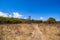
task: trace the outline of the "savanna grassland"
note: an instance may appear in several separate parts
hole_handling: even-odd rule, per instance
[[[26,23],[22,23],[20,24],[0,24],[0,40],[60,40],[60,24],[59,23],[55,24],[47,24],[43,23],[37,24],[34,23],[30,24]]]

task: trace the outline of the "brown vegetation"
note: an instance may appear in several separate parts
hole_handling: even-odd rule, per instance
[[[0,24],[0,40],[60,40],[60,24],[45,24],[42,23],[38,24]]]

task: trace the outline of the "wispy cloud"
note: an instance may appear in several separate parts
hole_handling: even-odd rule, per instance
[[[14,12],[11,14],[0,11],[0,16],[6,17],[10,17],[19,18],[22,16],[20,13],[16,12]],[[12,14],[13,14],[13,15],[12,16]]]
[[[22,15],[17,12],[13,12],[13,17],[16,18],[20,18]]]

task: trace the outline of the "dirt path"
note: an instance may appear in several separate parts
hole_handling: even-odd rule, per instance
[[[31,40],[42,40],[42,32],[40,32],[38,25],[39,24],[33,26],[35,30],[34,29],[33,35],[33,39]]]

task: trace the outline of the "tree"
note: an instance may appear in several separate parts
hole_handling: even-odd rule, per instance
[[[28,16],[28,20],[31,20],[31,16]]]
[[[47,21],[49,23],[56,23],[56,20],[55,19],[50,17]]]
[[[28,19],[27,21],[30,25],[32,23],[31,18],[31,16],[28,16]]]

